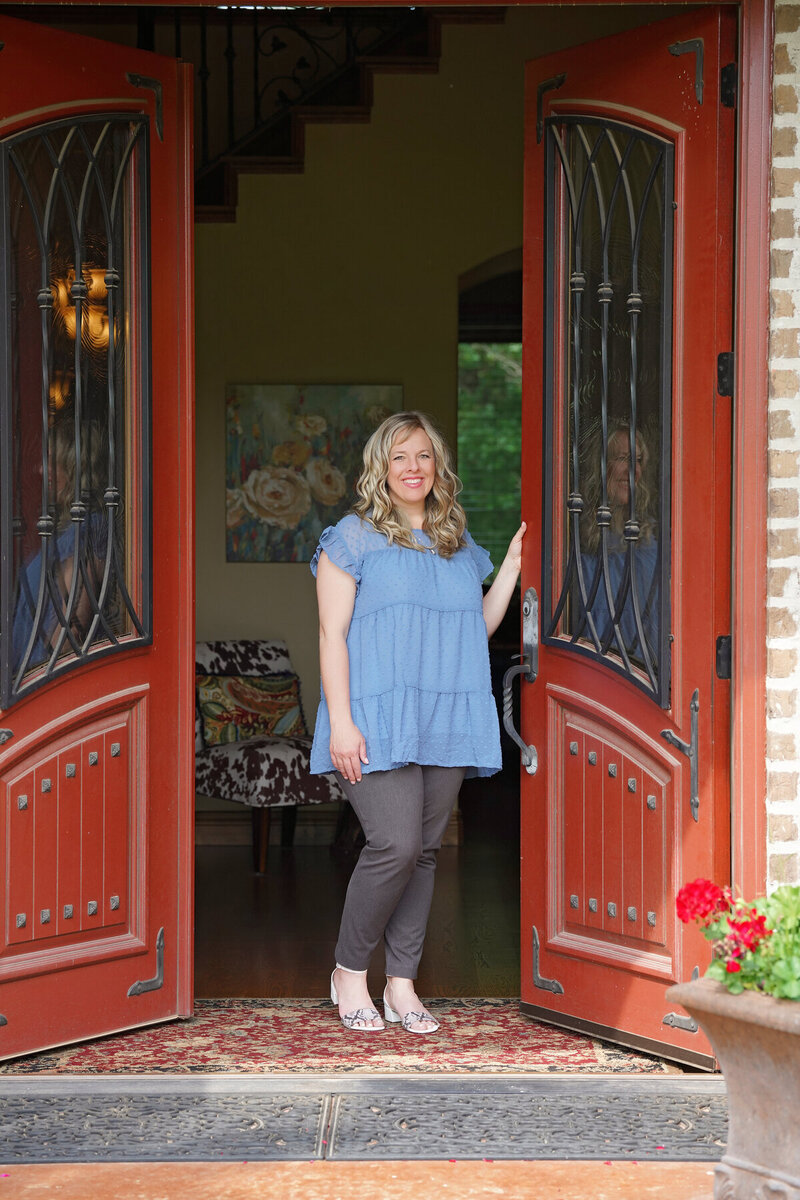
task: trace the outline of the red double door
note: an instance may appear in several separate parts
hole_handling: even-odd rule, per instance
[[[735,52],[730,21],[709,9],[531,63],[527,92],[523,504],[528,525],[523,578],[538,677],[523,682],[522,735],[538,751],[537,773],[522,772],[522,994],[525,1010],[558,1023],[707,1062],[709,1048],[664,1001],[665,987],[704,965],[704,944],[674,920],[674,892],[686,878],[728,875],[728,696],[722,640],[729,631],[730,400],[717,358],[730,350],[733,113],[719,95]],[[0,957],[0,1057],[180,1015],[191,1011],[193,736],[190,83],[184,67],[171,61],[1,18],[2,112],[0,162],[3,221],[1,544],[0,848],[5,866]]]

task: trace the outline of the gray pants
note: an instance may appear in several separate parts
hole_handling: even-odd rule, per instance
[[[393,770],[368,773],[355,785],[337,776],[361,823],[366,840],[348,887],[336,950],[336,963],[353,971],[365,971],[381,937],[385,938],[386,974],[415,980],[422,951],[432,897],[438,851],[465,773],[465,768],[411,765]]]

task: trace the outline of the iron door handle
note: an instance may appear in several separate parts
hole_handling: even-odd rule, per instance
[[[690,739],[688,743],[679,738],[672,730],[666,729],[661,731],[661,735],[667,742],[686,755],[690,763],[690,807],[692,818],[696,823],[699,819],[699,777],[698,744],[699,689],[695,689],[690,702],[691,721],[690,726]]]
[[[520,748],[522,764],[529,775],[535,774],[538,768],[538,753],[534,745],[526,743],[515,728],[513,722],[513,680],[518,675],[524,675],[527,682],[534,683],[538,673],[538,646],[539,642],[538,621],[538,597],[534,587],[526,589],[522,607],[523,629],[523,651],[520,663],[509,667],[504,674],[503,683],[503,724],[507,733]]]
[[[508,668],[504,674],[503,683],[503,725],[508,734],[521,750],[521,760],[528,774],[535,774],[538,767],[538,755],[535,746],[526,744],[515,728],[513,722],[513,679],[520,674],[528,675],[529,664],[523,655],[522,662]]]
[[[9,729],[4,728],[0,730],[0,746],[4,745],[7,742],[14,736],[13,731]]]
[[[539,651],[539,605],[537,592],[534,587],[529,587],[525,593],[522,606],[522,623],[523,659],[527,659],[528,665],[526,681],[530,683],[535,682],[538,675]]]

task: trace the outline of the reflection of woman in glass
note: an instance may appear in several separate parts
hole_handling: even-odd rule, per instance
[[[634,460],[631,464],[631,437],[629,423],[615,422],[608,436],[606,460],[606,495],[604,504],[601,464],[602,456],[602,436],[596,435],[590,444],[584,489],[584,509],[581,525],[581,559],[589,611],[603,649],[620,652],[619,637],[628,655],[640,663],[646,661],[639,631],[641,627],[650,662],[656,661],[658,638],[658,547],[656,522],[652,510],[654,491],[650,453],[641,431],[636,431]],[[583,636],[593,640],[587,624],[583,626]]]
[[[106,543],[106,530],[103,512],[101,478],[107,450],[95,425],[85,426],[82,437],[80,490],[76,499],[77,458],[74,425],[70,419],[61,419],[52,426],[50,433],[47,519],[51,522],[51,532],[45,534],[40,527],[40,548],[18,568],[12,635],[12,669],[15,675],[23,664],[26,670],[42,665],[50,658],[60,641],[59,653],[74,650],[85,638],[94,610],[89,588],[95,601],[100,591]],[[65,624],[73,639],[62,633]],[[44,580],[41,575],[44,562],[47,568]]]

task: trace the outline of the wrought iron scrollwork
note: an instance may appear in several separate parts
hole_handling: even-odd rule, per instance
[[[567,462],[561,479],[546,479],[542,640],[596,659],[626,677],[666,708],[669,698],[669,621],[672,248],[674,146],[664,139],[620,122],[564,115],[544,121],[547,189],[546,228],[546,347],[556,340],[555,314],[563,312],[563,344],[545,357],[545,463]]]
[[[199,154],[200,178],[225,156],[240,153],[258,137],[274,152],[279,139],[275,131],[291,108],[307,103],[348,107],[358,102],[350,72],[371,57],[400,46],[400,52],[417,56],[425,44],[420,35],[427,29],[428,14],[418,9],[279,10],[255,8],[247,15],[229,10],[223,18],[203,9],[200,15],[200,48],[198,70],[200,121]],[[239,61],[250,74],[248,81],[235,78]],[[217,109],[226,116],[215,127],[208,116]],[[180,13],[176,19],[176,36],[180,38]],[[291,153],[291,148],[283,145],[279,153]],[[238,99],[248,93],[248,102]]]
[[[149,450],[149,248],[147,224],[147,121],[136,114],[71,118],[15,134],[0,142],[0,174],[12,217],[0,262],[0,360],[6,368],[0,391],[0,469],[9,501],[0,513],[2,613],[0,703],[5,709],[22,695],[91,656],[113,652],[126,642],[149,637],[149,490],[145,482]]]

